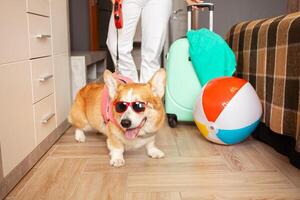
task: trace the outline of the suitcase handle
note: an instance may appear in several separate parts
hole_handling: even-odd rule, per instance
[[[199,8],[208,8],[209,12],[209,30],[212,31],[213,31],[213,20],[214,4],[212,3],[197,3],[199,4],[195,4],[187,6],[188,16],[188,31],[190,31],[192,27],[190,26],[192,26],[191,22],[192,16],[192,10],[193,6],[195,6]]]
[[[214,11],[214,4],[212,3],[196,3],[198,4],[188,5],[187,7],[188,11],[191,11],[192,9],[192,7],[197,6],[195,7],[202,8],[208,8],[210,12],[211,11]]]

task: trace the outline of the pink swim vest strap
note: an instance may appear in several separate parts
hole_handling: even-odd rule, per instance
[[[105,85],[102,92],[102,93],[101,112],[104,119],[105,124],[106,124],[110,121],[115,124],[117,125],[117,124],[113,116],[113,103],[110,98],[109,96],[109,92],[107,86]],[[130,78],[122,76],[121,74],[114,72],[116,73],[113,73],[114,78],[121,82],[125,83],[129,83],[133,82]]]

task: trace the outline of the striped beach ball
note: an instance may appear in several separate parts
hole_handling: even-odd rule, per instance
[[[262,107],[259,99],[253,87],[245,80],[233,77],[224,77],[211,80],[202,88],[200,96],[198,97],[194,111],[194,120],[198,128],[204,137],[215,143],[228,145],[238,143],[247,138],[255,129],[259,123],[262,112]]]

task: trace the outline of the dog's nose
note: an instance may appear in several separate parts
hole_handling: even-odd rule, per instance
[[[131,121],[128,119],[122,119],[121,122],[122,127],[125,128],[129,128],[131,125]]]

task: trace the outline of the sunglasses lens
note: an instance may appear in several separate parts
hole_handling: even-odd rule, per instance
[[[115,104],[115,108],[116,112],[121,113],[125,112],[127,110],[127,106],[126,102],[118,102]]]
[[[141,112],[145,111],[145,103],[141,102],[134,102],[132,105],[133,110],[136,112]]]

